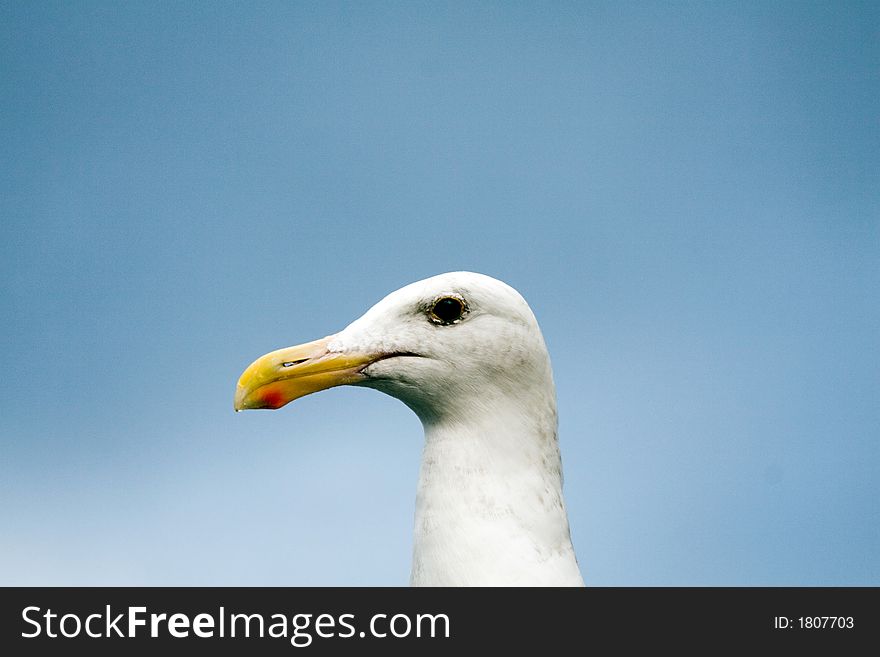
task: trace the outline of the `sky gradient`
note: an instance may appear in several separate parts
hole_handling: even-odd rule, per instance
[[[558,391],[566,495],[575,547],[587,585],[880,585],[880,10],[875,2],[636,3],[53,3],[1,2],[0,7],[0,311],[4,386],[0,409],[0,585],[405,585],[409,576],[413,508],[422,436],[419,421],[402,403],[372,390],[342,387],[299,400],[278,412],[232,413],[232,396],[238,375],[257,355],[338,331],[392,289],[434,274],[462,268],[491,275],[516,287],[532,305],[550,349]]]

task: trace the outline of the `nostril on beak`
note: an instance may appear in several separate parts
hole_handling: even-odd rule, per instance
[[[306,358],[303,358],[298,360],[282,362],[282,367],[288,368],[304,362],[310,359]]]

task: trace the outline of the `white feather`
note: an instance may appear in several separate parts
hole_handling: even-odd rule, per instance
[[[583,586],[572,543],[562,490],[562,470],[557,438],[556,398],[549,356],[536,319],[524,299],[508,285],[487,276],[468,272],[454,272],[419,281],[392,293],[341,332],[330,345],[330,351],[362,350],[421,355],[381,359],[364,370],[364,384],[401,399],[416,412],[424,424],[425,440],[415,507],[414,548],[411,581],[414,586]],[[462,321],[446,326],[428,320],[432,302],[450,294],[464,300],[468,310]]]

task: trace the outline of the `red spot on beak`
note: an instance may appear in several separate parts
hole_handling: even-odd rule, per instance
[[[274,409],[278,409],[286,403],[283,393],[277,389],[267,388],[261,395],[261,400],[266,406]]]

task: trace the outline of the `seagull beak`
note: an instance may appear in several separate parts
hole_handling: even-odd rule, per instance
[[[245,370],[238,381],[234,402],[235,411],[251,409],[277,409],[300,397],[335,386],[356,383],[363,378],[359,371],[376,360],[376,356],[362,353],[347,353],[329,352],[328,346],[335,336],[331,335],[320,340],[271,352],[260,357]]]

